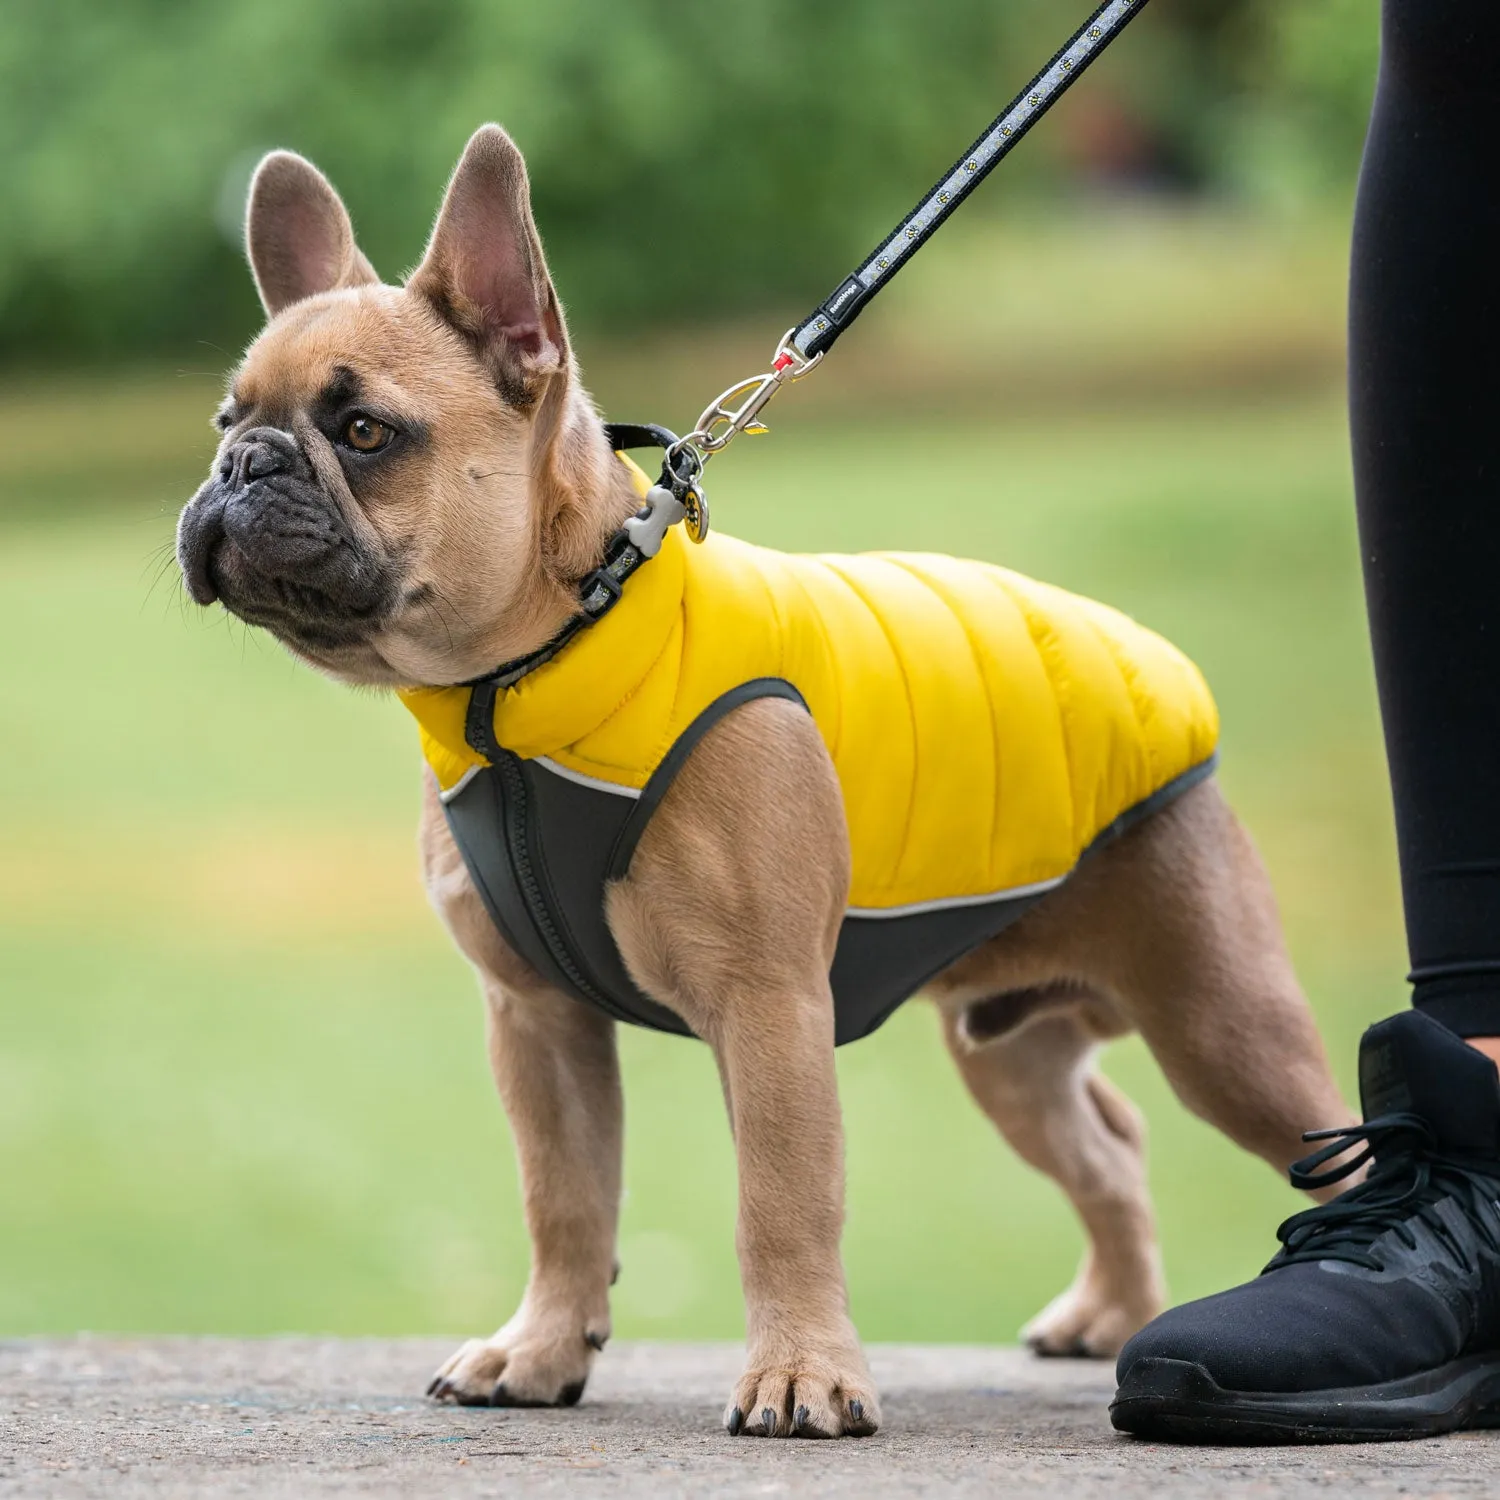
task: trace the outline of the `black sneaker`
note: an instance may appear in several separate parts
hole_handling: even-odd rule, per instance
[[[1259,1443],[1395,1440],[1434,1435],[1461,1428],[1500,1427],[1500,1082],[1495,1063],[1421,1012],[1409,1011],[1369,1028],[1361,1043],[1360,1076],[1365,1125],[1306,1136],[1329,1143],[1290,1169],[1294,1186],[1314,1189],[1337,1181],[1373,1157],[1371,1176],[1342,1196],[1289,1218],[1277,1232],[1283,1248],[1255,1281],[1165,1313],[1128,1341],[1119,1358],[1112,1421],[1119,1430],[1161,1440]],[[1319,1171],[1359,1140],[1367,1145],[1356,1161]]]

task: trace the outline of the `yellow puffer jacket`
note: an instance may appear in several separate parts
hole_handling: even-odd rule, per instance
[[[719,697],[752,679],[782,679],[797,690],[816,722],[840,780],[853,854],[852,912],[879,914],[1045,889],[1065,877],[1091,842],[1118,818],[1214,755],[1218,726],[1215,705],[1197,668],[1173,646],[1116,611],[993,565],[924,554],[788,555],[715,534],[696,547],[674,528],[657,556],[629,581],[617,606],[554,659],[498,696],[493,723],[498,745],[565,775],[633,794],[642,789],[684,730]],[[468,688],[439,688],[401,694],[421,726],[424,754],[443,789],[453,789],[484,759],[465,742]]]

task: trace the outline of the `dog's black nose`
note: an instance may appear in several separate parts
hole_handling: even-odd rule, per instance
[[[255,481],[279,473],[291,472],[296,466],[298,455],[295,443],[290,435],[276,428],[260,427],[249,430],[225,450],[220,462],[219,479],[234,493]]]

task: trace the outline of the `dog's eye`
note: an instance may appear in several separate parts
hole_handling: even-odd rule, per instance
[[[388,445],[394,435],[393,428],[369,415],[357,415],[349,421],[344,431],[343,437],[348,446],[365,453],[376,452]]]

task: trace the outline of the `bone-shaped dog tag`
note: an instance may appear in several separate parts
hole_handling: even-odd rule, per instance
[[[667,528],[683,519],[688,510],[683,503],[665,486],[655,484],[645,496],[645,511],[625,521],[624,528],[631,542],[644,557],[654,557],[659,550]]]

